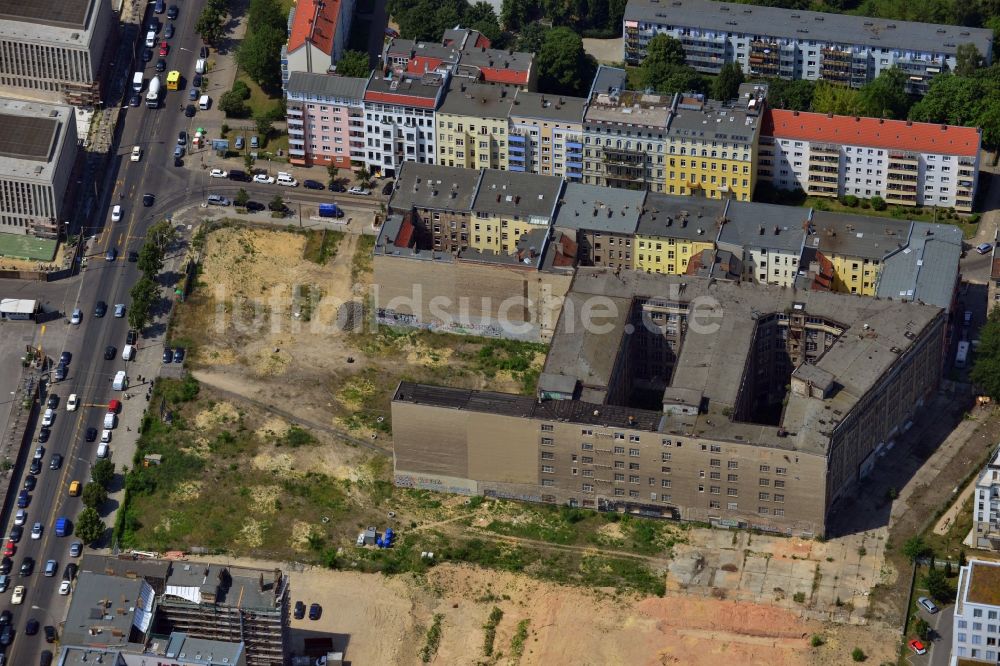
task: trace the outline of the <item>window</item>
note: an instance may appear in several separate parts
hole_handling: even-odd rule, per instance
[[[731,511],[735,511],[738,510],[738,503],[734,502],[729,502],[727,505],[727,509]]]
[[[586,436],[593,436],[593,430],[591,429],[582,429],[581,431],[581,435]]]
[[[774,480],[774,482],[773,486],[776,488],[784,488],[786,483],[782,480]]]
[[[769,513],[769,508],[764,506],[762,506],[758,508],[758,514],[763,515],[768,515]]]
[[[775,473],[779,475],[787,475],[787,468],[781,467],[776,467],[775,469]]]
[[[614,476],[614,481],[619,482],[623,482],[624,480],[624,474],[622,473],[615,473]]]
[[[714,486],[710,486],[710,493],[716,495],[721,494],[721,488],[720,486],[716,486],[712,485]]]
[[[623,488],[614,488],[614,495],[617,496],[624,496],[625,492]]]
[[[733,470],[738,469],[738,461],[728,461],[728,469]]]
[[[641,478],[637,475],[630,475],[629,478],[629,483],[632,484],[638,484]]]
[[[617,460],[615,461],[614,462],[614,468],[617,469],[624,469],[625,465],[624,461]]]
[[[721,467],[721,461],[720,459],[716,459],[712,458],[714,459],[710,459],[710,466],[713,467]]]
[[[671,486],[671,480],[669,479],[662,479],[661,482],[661,487],[666,488],[670,488]]]
[[[710,500],[709,507],[713,509],[719,509],[720,507],[720,502],[717,500]]]
[[[770,484],[770,479],[764,478],[760,478],[759,481],[759,486],[764,487],[768,487]]]
[[[731,483],[735,483],[738,482],[738,475],[736,474],[728,474],[727,481]]]
[[[593,444],[587,443],[582,443],[581,446],[582,450],[593,450]]]
[[[541,440],[541,444],[544,446],[552,446],[554,442],[552,438],[548,437],[543,437]]]
[[[593,492],[593,486],[594,485],[585,483],[586,484],[582,484],[582,488],[583,492]]]
[[[639,470],[641,466],[637,463],[629,463],[629,466],[628,466],[630,470]]]
[[[727,495],[731,497],[737,497],[738,495],[738,489],[733,487],[727,487]]]
[[[617,455],[624,455],[625,451],[625,447],[621,446],[615,446],[613,450],[614,454]]]
[[[708,477],[712,480],[721,480],[721,472],[717,471],[711,471]]]
[[[759,471],[763,473],[769,473],[770,471],[770,466],[768,465],[760,465]]]
[[[587,477],[593,477],[594,475],[594,471],[590,469],[586,469],[582,470],[582,476]]]
[[[632,442],[639,442],[640,440],[640,436],[638,435],[629,435],[629,441]]]
[[[671,453],[669,452],[662,452],[661,455],[661,461],[664,462],[671,461]]]
[[[704,493],[704,486],[703,484],[699,484],[698,487],[698,492]]]
[[[545,451],[541,452],[541,459],[546,460],[550,460],[554,459],[554,453],[549,451]]]
[[[630,448],[629,451],[629,456],[632,457],[639,457],[640,455],[640,449],[636,448]]]
[[[554,479],[544,478],[542,480],[542,485],[545,486],[554,486]]]
[[[552,424],[541,424],[541,431],[546,432],[552,432],[554,427]]]
[[[774,509],[773,510],[773,515],[777,517],[782,517],[786,514],[784,514],[784,509],[776,508]]]
[[[767,492],[760,492],[758,496],[759,500],[762,501],[769,501],[771,495]]]
[[[667,474],[671,473],[671,467],[666,466],[662,466],[661,469],[661,473]]]
[[[775,502],[781,503],[784,502],[784,496],[783,494],[779,494],[775,493],[773,497]]]

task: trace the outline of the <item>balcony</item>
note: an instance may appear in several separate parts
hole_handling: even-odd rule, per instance
[[[301,108],[294,107],[290,107],[286,109],[286,117],[293,117],[300,118],[303,116],[303,112]]]
[[[575,141],[566,141],[565,145],[566,145],[567,150],[582,150],[583,146],[581,142]]]
[[[507,136],[510,143],[525,143],[525,137],[521,135],[512,133]]]
[[[885,197],[885,200],[890,203],[897,203],[905,205],[915,205],[917,201],[917,197],[916,193],[912,193],[890,190],[892,189],[887,189]]]
[[[911,184],[914,188],[918,180],[917,175],[913,172],[908,171],[902,172],[898,171],[889,171],[886,182]]]
[[[582,162],[571,161],[567,161],[566,166],[570,168],[580,169],[584,168]]]
[[[508,152],[513,156],[514,153],[518,153],[523,156],[525,150],[523,146],[508,145]]]
[[[888,156],[890,163],[890,168],[892,167],[892,163],[895,162],[909,164],[916,166],[919,162],[919,158],[918,154],[906,152],[890,152]]]
[[[915,177],[919,170],[916,165],[900,164],[901,163],[890,162],[887,170],[890,177],[894,174],[911,175]]]

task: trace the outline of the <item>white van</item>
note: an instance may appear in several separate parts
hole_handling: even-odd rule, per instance
[[[113,430],[116,426],[116,415],[112,412],[107,412],[104,418],[103,425],[104,429],[109,430]]]
[[[125,371],[118,371],[115,375],[113,381],[113,390],[119,391],[127,389],[128,385],[127,377]]]
[[[135,92],[140,92],[143,86],[144,80],[143,72],[139,71],[134,74],[132,87]]]
[[[133,360],[135,352],[135,346],[128,344],[123,347],[121,356],[122,360],[127,361]]]
[[[197,74],[204,74],[206,69],[206,63],[205,59],[198,59],[196,62],[195,70]]]
[[[199,108],[202,110],[208,110],[210,106],[211,101],[209,95],[202,95],[199,100]]]
[[[291,175],[285,172],[278,172],[276,182],[279,185],[293,187],[297,187],[298,183]]]
[[[96,455],[98,459],[103,459],[108,457],[109,451],[109,444],[104,442],[99,444]]]
[[[156,41],[157,37],[156,32],[151,30],[147,33],[145,41],[145,46],[148,48],[152,48],[156,45]]]

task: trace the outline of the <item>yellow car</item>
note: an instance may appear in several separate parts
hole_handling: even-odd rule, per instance
[[[25,591],[25,587],[22,585],[18,585],[13,589],[11,603],[14,605],[18,605],[23,603],[23,599]]]
[[[69,487],[69,496],[74,497],[79,496],[81,492],[81,485],[79,481],[72,481]]]

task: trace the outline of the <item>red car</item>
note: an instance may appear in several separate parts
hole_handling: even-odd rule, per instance
[[[120,412],[122,405],[120,401],[116,399],[113,399],[109,401],[107,408],[109,412],[116,414]]]
[[[169,52],[169,46],[168,42],[164,41],[160,44],[159,56],[167,56]]]
[[[5,546],[4,551],[4,556],[10,557],[14,555],[16,550],[16,546],[14,542],[10,540],[8,540]]]
[[[918,655],[924,655],[927,651],[926,646],[920,640],[916,639],[912,639],[908,644],[911,649]]]

